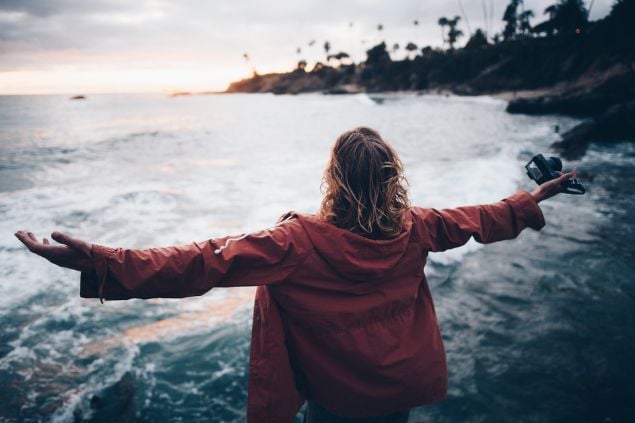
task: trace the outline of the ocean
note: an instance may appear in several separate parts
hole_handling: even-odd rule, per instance
[[[405,163],[412,204],[438,208],[498,201],[519,189],[533,188],[522,167],[537,152],[547,153],[559,134],[580,122],[564,116],[507,115],[504,101],[488,97],[397,94],[330,96],[311,94],[292,96],[238,94],[172,97],[161,95],[92,95],[79,102],[64,96],[0,96],[0,421],[201,421],[244,422],[253,288],[216,289],[199,298],[101,303],[79,298],[79,274],[56,267],[28,252],[12,234],[27,228],[41,238],[56,229],[104,246],[139,248],[176,245],[271,227],[285,211],[315,212],[321,199],[320,180],[330,149],[339,133],[359,125],[374,127],[390,140]],[[588,193],[583,196],[562,195],[541,204],[548,225],[541,232],[525,231],[518,239],[485,246],[472,242],[459,249],[432,254],[426,268],[448,356],[450,397],[444,402],[414,409],[410,421],[451,422],[635,422],[635,179],[635,144],[610,145],[592,144],[583,159],[565,163],[565,167],[577,166]]]

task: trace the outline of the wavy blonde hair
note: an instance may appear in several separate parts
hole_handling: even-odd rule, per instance
[[[407,191],[407,182],[403,174],[403,166],[395,151],[375,130],[365,127],[359,127],[348,131],[339,136],[333,147],[329,161],[324,173],[322,188],[324,195],[318,215],[321,219],[365,237],[376,239],[390,238],[398,235],[403,230],[403,217],[409,206]]]

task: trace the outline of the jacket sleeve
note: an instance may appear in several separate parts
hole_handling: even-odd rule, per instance
[[[427,245],[424,247],[429,251],[436,252],[462,246],[472,237],[479,243],[487,243],[516,238],[527,226],[538,231],[545,225],[544,217],[540,208],[531,195],[524,191],[519,191],[511,196],[496,203],[439,210],[435,209],[412,208],[416,218],[422,226],[422,237]]]
[[[304,253],[301,244],[294,239],[288,227],[298,223],[290,222],[259,232],[231,237],[218,238],[176,247],[141,249],[111,248],[94,244],[92,250],[94,271],[82,272],[80,280],[80,296],[86,298],[96,298],[114,300],[134,298],[178,298],[202,295],[214,287],[266,285],[282,282],[288,277]]]

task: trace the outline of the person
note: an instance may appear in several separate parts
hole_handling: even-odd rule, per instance
[[[477,242],[488,243],[515,238],[527,227],[538,231],[546,224],[538,203],[561,192],[564,183],[575,176],[575,170],[535,188],[532,192],[521,191],[492,204],[438,210],[410,205],[402,165],[394,149],[374,130],[362,126],[343,133],[333,146],[323,180],[324,196],[317,214],[286,213],[273,228],[247,234],[217,238],[176,247],[141,249],[112,248],[90,243],[56,231],[51,236],[58,244],[50,243],[46,238],[41,242],[30,232],[20,231],[15,234],[29,250],[60,266],[80,271],[80,296],[110,300],[159,297],[176,298],[202,295],[215,287],[256,286],[250,358],[247,413],[249,422],[290,422],[306,400],[305,422],[406,422],[410,408],[443,400],[447,393],[447,369],[444,348],[424,267],[428,253],[459,247],[473,237]]]

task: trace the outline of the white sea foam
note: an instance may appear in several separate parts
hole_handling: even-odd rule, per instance
[[[133,369],[133,361],[139,351],[137,345],[129,345],[117,352],[117,359],[109,362],[102,363],[108,367],[109,371],[105,374],[91,376],[88,381],[64,393],[65,400],[63,407],[55,412],[50,420],[55,423],[64,423],[76,421],[75,415],[79,409],[83,418],[87,419],[91,417],[93,412],[90,406],[90,400],[92,396],[99,393],[104,389],[120,381],[124,374]]]
[[[447,207],[496,201],[529,184],[522,172],[522,156],[547,147],[554,139],[552,126],[558,122],[563,128],[575,121],[557,117],[520,117],[503,114],[503,104],[496,99],[383,94],[379,103],[366,94],[347,96],[209,96],[177,102],[159,97],[100,97],[79,111],[54,98],[37,99],[55,116],[12,116],[11,122],[24,122],[18,141],[0,143],[18,161],[11,178],[0,180],[0,233],[11,234],[20,229],[32,230],[39,238],[59,229],[100,244],[139,248],[180,244],[226,235],[236,235],[272,226],[280,215],[289,210],[315,212],[321,197],[318,187],[330,148],[339,132],[358,125],[373,126],[390,139],[405,162],[413,204],[426,207]],[[127,330],[186,313],[201,313],[232,300],[241,317],[252,303],[249,294],[239,301],[222,291],[187,301],[111,302],[102,307],[97,301],[78,299],[78,273],[57,268],[27,252],[14,237],[0,237],[0,304],[11,350],[0,361],[0,368],[36,380],[43,363],[73,370],[75,386],[63,392],[52,391],[51,385],[31,383],[27,398],[48,397],[65,403],[52,417],[54,421],[71,421],[76,410],[90,417],[89,397],[121,379],[139,352],[137,344],[120,343],[84,363],[75,362],[87,346],[120,335]],[[433,262],[455,262],[480,245],[471,242],[464,248],[430,256]],[[45,141],[30,139],[36,128],[30,126],[52,125]],[[227,318],[201,317],[200,332]],[[9,186],[10,179],[24,181],[25,185]],[[34,398],[24,409],[34,408]]]

